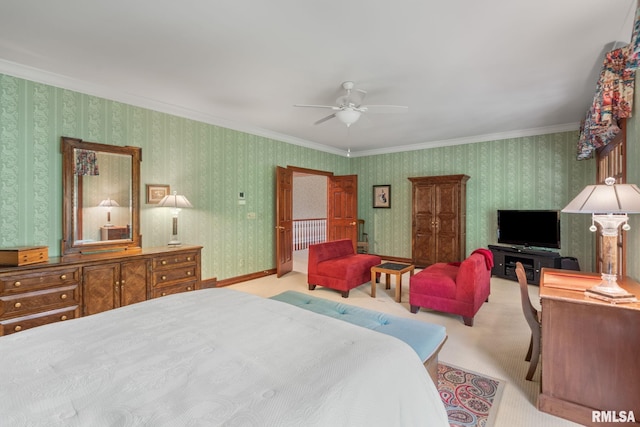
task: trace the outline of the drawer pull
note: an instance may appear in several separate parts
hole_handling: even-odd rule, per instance
[[[65,274],[64,274],[60,276],[61,280],[65,280],[67,279],[67,275]]]
[[[162,280],[166,280],[167,278],[167,276],[166,275],[162,275],[161,278]]]
[[[63,300],[67,299],[67,294],[63,294],[59,297]]]
[[[162,260],[161,263],[162,265],[166,265],[167,263],[167,261],[166,260]]]
[[[20,281],[16,281],[15,283],[14,281],[14,287],[20,287],[22,285]]]
[[[187,261],[192,261],[192,259],[189,255],[187,258]]]
[[[16,302],[14,305],[15,308],[19,308],[23,305],[19,302]]]
[[[191,271],[187,271],[186,274],[187,276],[191,276],[192,274],[192,272]]]
[[[167,295],[166,292],[162,292],[161,295],[162,296],[166,296]]]
[[[14,331],[17,332],[22,330],[22,326],[18,325],[17,324],[14,328]]]
[[[61,321],[67,320],[67,316],[66,315],[62,315],[60,318]]]
[[[192,287],[190,286],[186,288],[188,289],[186,290],[191,291],[192,289]]]

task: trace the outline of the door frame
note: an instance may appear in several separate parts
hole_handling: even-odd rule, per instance
[[[279,191],[279,184],[276,182],[275,201],[276,205],[275,244],[275,252],[276,270],[278,278],[291,271],[293,267],[293,240],[287,244],[283,240],[286,236],[291,234],[286,233],[287,227],[292,226],[285,222],[281,223],[280,217],[284,218],[293,216],[292,212],[288,213],[279,212],[278,209],[293,209],[293,191],[290,192],[291,200],[281,200],[282,197],[287,197],[284,191]],[[281,168],[292,174],[299,173],[322,176],[327,177],[327,191],[330,192],[330,180],[335,177],[341,177],[331,172],[288,165],[285,168],[277,165],[276,169]],[[354,249],[357,245],[357,217],[354,227],[353,239]],[[356,218],[357,216],[357,186],[356,184],[355,192]],[[330,201],[328,197],[327,202],[327,217],[330,210],[329,205]],[[276,172],[276,181],[278,180],[278,172]],[[329,232],[326,237],[330,239]]]

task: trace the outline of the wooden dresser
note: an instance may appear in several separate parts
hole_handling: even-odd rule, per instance
[[[608,414],[633,411],[638,425],[640,412],[640,366],[637,359],[640,352],[640,303],[612,304],[584,296],[583,290],[600,283],[600,274],[544,268],[542,272],[540,287],[542,318],[541,393],[538,400],[538,408],[542,411],[588,426],[601,424],[592,422],[592,411],[608,411]],[[622,288],[640,297],[640,284],[628,278],[622,278],[617,281]]]
[[[201,285],[201,246],[184,246],[176,248],[163,247],[145,249],[133,253],[121,252],[69,259],[63,258],[51,258],[47,262],[17,267],[0,267],[0,336],[42,325],[97,313],[144,300],[171,294],[199,289]]]

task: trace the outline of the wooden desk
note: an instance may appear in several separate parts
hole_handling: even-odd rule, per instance
[[[640,422],[640,303],[613,304],[586,297],[583,290],[599,283],[599,274],[545,268],[542,272],[540,291],[542,310],[542,364],[541,393],[538,400],[538,408],[542,411],[585,425],[600,425],[592,422],[592,411],[634,411],[636,423]],[[640,284],[627,277],[618,281],[619,285],[631,293],[640,296]]]

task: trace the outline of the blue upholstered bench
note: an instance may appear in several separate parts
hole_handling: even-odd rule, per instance
[[[445,327],[412,319],[396,316],[311,296],[293,291],[287,291],[271,297],[272,299],[284,302],[321,314],[345,321],[363,327],[393,336],[405,342],[414,349],[424,364],[433,380],[437,385],[437,372],[438,354],[447,337]]]

